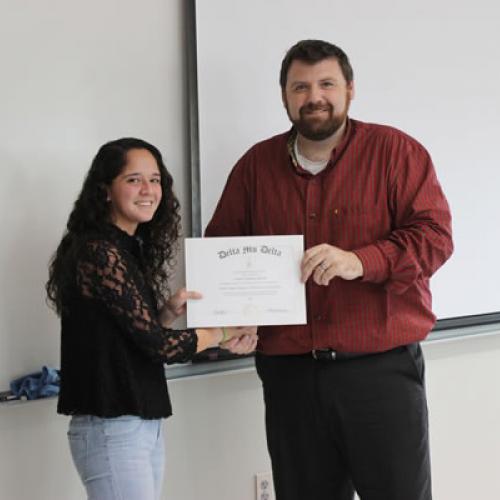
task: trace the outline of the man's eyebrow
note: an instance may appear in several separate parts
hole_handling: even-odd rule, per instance
[[[292,85],[301,84],[307,84],[308,82],[304,80],[293,80],[289,83]]]
[[[341,79],[335,76],[326,76],[318,80],[319,81],[321,82],[326,81],[333,81],[337,82]],[[307,80],[291,80],[290,83],[291,85],[302,84],[307,84],[311,83]]]

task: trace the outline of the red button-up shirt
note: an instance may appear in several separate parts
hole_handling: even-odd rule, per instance
[[[435,323],[435,317],[432,312],[429,278],[452,254],[451,219],[449,207],[438,180],[429,154],[417,141],[400,131],[389,127],[365,123],[350,119],[342,142],[334,149],[328,166],[317,175],[312,175],[297,164],[288,146],[294,130],[273,137],[254,146],[238,161],[231,173],[212,219],[206,229],[206,236],[232,236],[304,234],[306,248],[326,243],[355,252],[363,264],[364,276],[351,282],[335,277],[327,287],[316,285],[310,277],[307,283],[307,325],[285,326],[268,326],[259,328],[259,350],[266,354],[298,354],[321,348],[330,348],[345,352],[378,352],[424,339]]]

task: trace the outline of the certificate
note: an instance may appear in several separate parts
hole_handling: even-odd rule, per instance
[[[187,307],[187,327],[248,326],[303,324],[307,323],[306,314],[305,285],[300,281],[300,264],[303,254],[303,236],[299,235],[284,236],[227,237],[209,238],[189,238],[185,240],[186,262],[186,289],[201,292],[204,298],[197,300],[189,300]]]

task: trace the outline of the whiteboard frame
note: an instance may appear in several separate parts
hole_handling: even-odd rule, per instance
[[[201,194],[200,155],[198,100],[197,55],[197,45],[196,0],[190,0],[186,1],[187,64],[189,127],[189,153],[191,197],[191,237],[202,237]],[[481,332],[471,327],[486,325],[500,325],[500,311],[474,315],[460,316],[442,319],[438,319],[431,332],[450,330],[449,338],[472,335],[476,335]],[[463,327],[464,331],[459,331]]]

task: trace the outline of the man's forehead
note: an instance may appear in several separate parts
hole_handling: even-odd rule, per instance
[[[344,77],[341,68],[337,59],[332,57],[316,62],[312,62],[295,59],[291,64],[288,73],[288,79],[303,78],[315,78],[323,76],[326,77]]]

